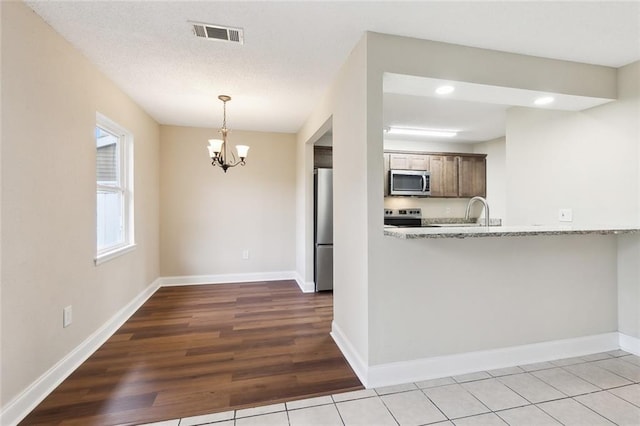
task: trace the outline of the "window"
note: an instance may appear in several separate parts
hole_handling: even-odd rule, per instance
[[[132,182],[133,170],[132,145],[133,139],[130,133],[101,114],[97,114],[95,131],[96,149],[96,232],[97,238],[96,265],[128,251],[134,248],[133,215],[133,191]]]

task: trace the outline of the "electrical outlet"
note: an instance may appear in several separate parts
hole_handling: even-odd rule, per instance
[[[63,328],[65,328],[69,326],[72,322],[72,307],[71,305],[66,307],[63,310]]]
[[[560,209],[559,212],[559,221],[562,222],[572,222],[572,209]]]
[[[244,260],[248,260],[249,258],[249,250],[246,249],[242,251],[242,259]]]

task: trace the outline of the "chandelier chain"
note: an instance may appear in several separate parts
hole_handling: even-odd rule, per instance
[[[223,101],[223,123],[222,128],[225,129],[226,129],[226,106],[227,100]]]

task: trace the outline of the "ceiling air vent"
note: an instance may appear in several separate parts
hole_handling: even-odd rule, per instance
[[[226,27],[208,24],[198,23],[191,23],[193,26],[193,32],[198,37],[221,41],[222,41],[244,44],[243,34],[243,30],[239,28]]]

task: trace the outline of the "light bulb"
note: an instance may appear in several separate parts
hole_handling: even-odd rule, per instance
[[[536,99],[534,102],[535,105],[546,105],[550,104],[554,102],[554,98],[550,96],[544,96],[546,97],[541,97]]]
[[[245,145],[237,145],[236,148],[238,155],[241,158],[246,158],[250,147]]]
[[[209,149],[215,153],[217,153],[221,152],[221,149],[223,144],[223,140],[217,139],[210,139],[209,142]]]
[[[452,93],[455,89],[453,86],[448,85],[444,85],[437,88],[435,91],[438,94],[443,95]]]

